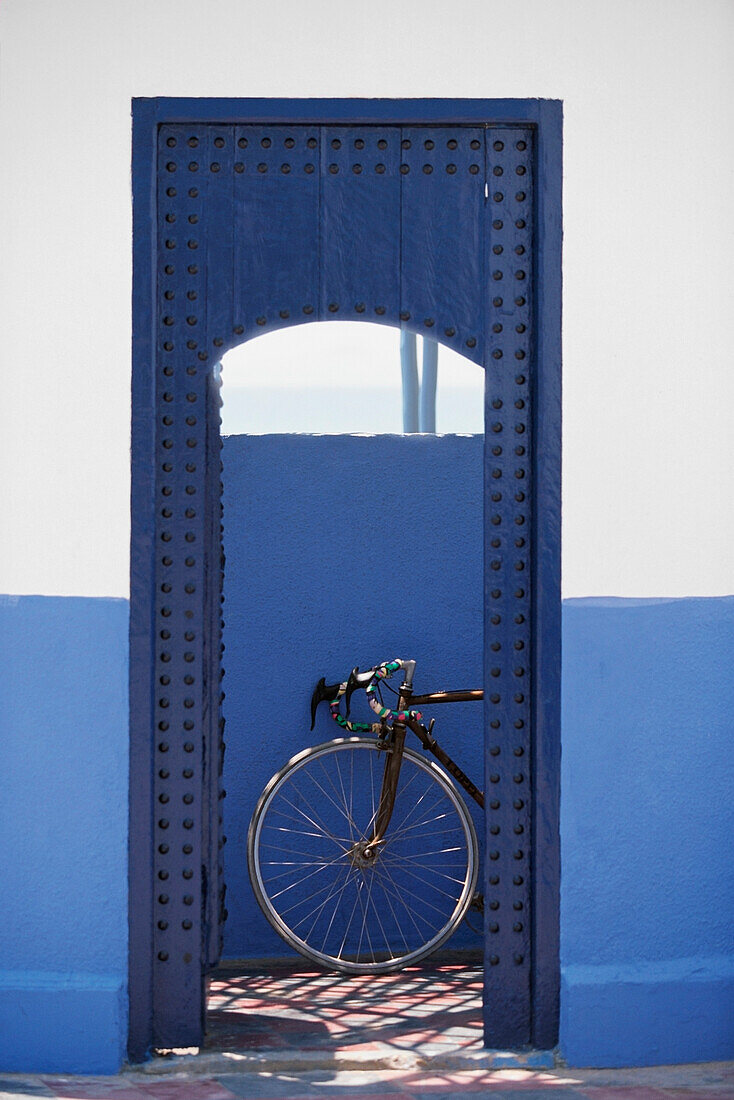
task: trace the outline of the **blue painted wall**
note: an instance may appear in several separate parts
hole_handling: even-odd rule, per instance
[[[732,770],[734,598],[672,600],[569,600],[564,605],[562,832],[562,1052],[571,1065],[643,1064],[734,1057],[734,888],[731,853],[734,777]],[[228,750],[226,760],[229,909],[226,955],[282,955],[286,949],[254,909],[244,867],[244,836],[251,806],[266,779],[291,753],[336,731],[324,713],[312,735],[306,706],[310,685],[323,673],[337,675],[402,650],[419,659],[418,684],[479,684],[481,655],[481,442],[463,438],[235,437],[225,441],[227,580],[225,676]],[[0,735],[4,765],[0,820],[0,852],[3,917],[0,926],[0,1070],[115,1073],[125,1054],[127,949],[127,603],[119,600],[0,596]],[[468,705],[436,714],[461,763],[478,763],[482,745],[481,710]],[[267,705],[267,684],[283,686],[282,711],[272,715]],[[403,560],[410,547],[410,567],[401,573],[388,568],[391,559]],[[404,492],[411,490],[415,504],[402,520]],[[246,684],[242,671],[249,659],[255,669]],[[249,740],[255,760],[242,753]]]
[[[123,1058],[127,1027],[126,973],[127,969],[127,640],[128,606],[125,600],[0,596],[0,675],[3,681],[0,721],[3,767],[2,798],[0,802],[0,879],[2,883],[2,919],[0,923],[0,1069],[7,1071],[116,1072]]]
[[[715,599],[644,600],[601,599],[569,600],[564,604],[564,635],[562,813],[562,1050],[571,1065],[616,1065],[695,1061],[734,1058],[734,761],[731,753],[734,724],[734,597]]]
[[[734,598],[700,600],[569,600],[564,607],[562,838],[562,1051],[571,1064],[612,1065],[732,1057],[733,887],[727,848],[734,796],[730,749],[733,706]],[[443,686],[481,682],[481,440],[468,437],[231,437],[225,441],[226,616],[226,849],[229,911],[225,948],[227,956],[283,955],[285,948],[258,913],[246,882],[245,838],[249,815],[266,778],[303,745],[332,736],[336,729],[324,714],[314,735],[308,734],[308,691],[319,675],[338,676],[400,650],[419,658],[419,683]],[[482,717],[468,706],[455,727],[451,711],[436,713],[448,744],[461,744],[460,761],[479,759]],[[274,674],[285,691],[280,714],[270,714],[264,684]],[[408,486],[416,501],[405,523],[397,521]],[[403,561],[410,546],[410,568],[401,573],[386,568],[391,557]],[[262,679],[242,674],[247,664],[262,668]],[[248,761],[245,748],[252,738],[257,759]]]
[[[284,435],[280,436],[236,436],[224,439],[225,581],[225,819],[225,873],[229,916],[225,929],[226,958],[292,954],[262,916],[249,885],[246,861],[247,826],[260,792],[273,773],[302,748],[340,735],[324,706],[311,733],[309,706],[311,690],[322,674],[330,681],[346,677],[354,665],[365,668],[396,656],[417,659],[416,689],[482,686],[482,436],[330,436]],[[481,703],[435,710],[437,735],[464,769],[481,784],[483,744]],[[464,924],[447,946],[479,945],[479,938]],[[372,716],[366,707],[362,713],[355,695],[355,718]],[[278,707],[270,701],[277,685]]]

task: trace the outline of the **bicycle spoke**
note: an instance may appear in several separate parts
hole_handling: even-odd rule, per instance
[[[368,903],[371,903],[375,914],[376,921],[381,930],[387,951],[391,958],[395,956],[391,949],[380,915],[379,907],[375,902],[373,898],[373,891],[376,879],[373,872],[370,875],[370,884],[368,896]]]
[[[357,893],[350,917],[346,927],[343,939],[338,953],[336,957],[341,960],[343,956],[344,949],[352,922],[359,900],[359,886],[357,882]]]
[[[350,816],[353,817],[353,807],[354,785],[354,763],[355,753],[350,753],[350,800],[349,804],[350,808]]]
[[[313,775],[309,774],[308,778],[317,788],[328,802],[332,804],[341,814],[343,814],[348,824],[352,824],[345,813],[346,807],[342,808],[331,796],[327,790],[323,787]],[[321,764],[322,769],[323,771],[323,764]]]
[[[344,814],[345,818],[349,825],[354,826],[354,821],[349,817],[347,805],[340,806],[312,775],[308,775],[311,780],[318,788],[324,796],[339,812]],[[325,770],[322,762],[320,762],[321,768],[327,780],[333,784]]]
[[[379,811],[379,802],[378,800],[377,808],[373,810],[372,816],[366,828],[363,833],[363,836],[367,836],[371,831],[376,820],[377,814]],[[401,799],[418,776],[414,774],[403,788],[400,789],[396,794],[396,800]],[[374,796],[373,798],[373,808],[374,806]]]
[[[423,826],[427,824],[432,824],[437,821],[445,819],[450,816],[448,812],[409,826],[395,833],[391,830],[386,840],[394,841],[403,839],[406,834],[419,830],[421,838],[434,835],[442,835],[446,832],[463,832],[462,825],[448,826],[444,829],[438,829],[431,832],[424,831]]]
[[[324,952],[326,948],[326,943],[338,910],[338,906],[345,891],[350,882],[351,874],[354,868],[350,866],[347,869],[344,882],[338,897],[321,946],[321,951]]]
[[[461,846],[454,845],[454,846],[426,852],[421,850],[420,853],[420,858],[424,858],[430,856],[447,854],[453,852],[458,852],[463,850]],[[405,856],[392,853],[390,853],[395,855],[395,858],[406,860],[417,861],[418,857],[416,856]]]
[[[393,888],[393,897],[402,905],[412,922],[419,936],[425,935],[419,929],[415,919],[416,916],[424,921],[425,924],[431,927],[430,923],[422,913],[415,913],[404,899],[388,868],[383,867],[382,872],[390,881]],[[383,886],[387,895],[388,891],[387,888]]]
[[[332,861],[324,864],[315,871],[311,872],[302,879],[297,884],[295,883],[272,895],[273,900],[277,899],[278,897],[306,881],[322,871],[338,862],[342,857],[337,857]]]
[[[352,788],[350,788],[350,799],[348,803],[343,780],[338,759],[335,755],[334,762],[339,779],[339,783],[342,797],[347,813],[347,818],[350,824],[350,831],[352,843],[356,840],[357,834],[356,825],[352,813],[352,804],[351,800],[352,792]]]
[[[463,887],[464,883],[463,877],[458,878],[443,871],[438,869],[439,866],[455,867],[455,865],[432,865],[427,870],[441,878],[445,879],[449,883],[454,883]],[[393,865],[401,863],[410,863],[414,862],[421,866],[420,861],[412,861],[406,858],[402,860],[398,858],[392,860]],[[431,884],[427,880],[424,880],[427,886]],[[454,896],[456,895],[450,894],[446,896]],[[438,889],[438,887],[433,888]]]
[[[321,828],[324,835],[328,837],[338,844],[339,842],[334,834],[318,821],[311,817],[290,801],[286,796],[281,793],[280,797],[282,797],[286,803],[312,825],[317,828]],[[304,797],[301,793],[296,790],[296,793]]]
[[[325,892],[331,889],[331,882],[327,884],[306,897],[298,901],[280,914],[283,919],[292,912]],[[291,926],[294,930],[306,921],[315,911],[319,903],[316,906],[298,920],[299,921]]]
[[[314,844],[309,845],[308,849],[303,851],[295,850],[293,846],[285,846],[276,844],[269,840],[263,839],[261,847],[277,852],[283,852],[294,856],[301,855],[308,856],[313,854]],[[322,841],[328,839],[316,834],[306,834]],[[329,848],[330,853],[333,850]]]
[[[338,884],[339,880],[337,875],[334,881],[333,888],[321,904],[316,907],[314,920],[308,932],[308,937],[312,934],[321,914],[326,906],[337,891]],[[343,891],[349,878],[352,867],[345,867],[344,884],[339,892],[340,896]]]
[[[285,826],[280,826],[272,823],[267,825],[267,828],[274,831],[289,832],[299,836],[307,837],[332,838],[328,833],[323,831],[317,832],[310,832],[304,829]],[[287,813],[280,807],[275,804],[271,807],[271,813],[291,822],[295,825],[299,824],[299,819]],[[350,844],[350,838],[333,836],[334,839]]]
[[[326,867],[330,865],[325,861],[301,862],[292,863],[288,864],[284,863],[277,863],[272,862],[264,862],[260,865],[264,867],[287,866],[288,869],[276,874],[267,874],[268,889],[272,891],[273,885],[286,876],[296,873],[305,867]],[[304,880],[300,877],[293,885],[298,885]]]
[[[409,867],[400,868],[402,874],[409,875],[425,885],[429,886],[433,890],[454,901],[455,901],[455,895],[447,891],[442,889],[428,880],[422,877]],[[424,903],[426,899],[421,899],[422,903]],[[463,880],[452,880],[461,882]]]
[[[421,911],[427,906],[439,914],[442,924],[446,919],[446,911],[440,908],[423,898],[420,899]],[[426,924],[431,926],[430,922],[425,916],[423,910],[416,915]],[[402,900],[402,895],[398,892],[398,897],[407,909],[407,902]],[[410,896],[412,900],[414,895],[411,892]],[[396,883],[395,888],[399,890]],[[390,873],[385,869],[388,874]]]
[[[362,941],[365,933],[366,932],[372,958],[373,962],[375,957],[369,933],[369,924],[367,918],[367,914],[362,893],[363,886],[366,890],[366,881],[363,873],[359,886],[359,895],[363,918],[359,942],[357,950],[357,959],[361,954]],[[369,902],[369,895],[367,901]]]
[[[386,901],[394,920],[396,928],[397,928],[402,939],[406,954],[410,951],[409,946],[402,929],[402,924],[399,922],[392,905],[388,891],[382,886],[383,891]]]
[[[411,807],[409,811],[404,816],[402,820],[396,827],[398,832],[404,828],[407,821],[415,814],[424,798],[428,797],[429,793],[428,787],[420,797]],[[429,808],[427,812],[431,813],[437,808],[443,797],[440,792],[439,795]]]

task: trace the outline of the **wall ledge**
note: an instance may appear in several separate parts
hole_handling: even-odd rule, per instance
[[[560,1050],[568,1065],[576,1067],[621,1067],[728,1060],[734,1058],[734,956],[712,955],[666,960],[603,965],[574,965],[562,967]]]
[[[728,602],[734,610],[734,595],[729,594],[721,595],[698,595],[645,597],[635,596],[586,596],[564,597],[562,601],[564,607],[577,608],[601,608],[613,610],[623,610],[663,605],[698,604],[702,605]]]
[[[42,971],[0,971],[0,1072],[84,1074],[117,1074],[123,1064],[125,1053],[123,1040],[127,1033],[127,993],[125,981],[115,974],[82,973],[57,973]]]
[[[119,990],[122,980],[120,975],[79,972],[70,973],[35,970],[0,970],[0,990],[40,989],[51,990],[85,990],[92,989],[110,992]]]

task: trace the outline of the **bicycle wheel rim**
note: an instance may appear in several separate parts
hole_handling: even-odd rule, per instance
[[[405,748],[394,815],[377,860],[368,869],[355,863],[354,847],[368,835],[374,819],[385,753],[392,751],[370,738],[343,738],[304,750],[290,761],[268,784],[253,815],[248,838],[248,862],[254,893],[268,921],[289,945],[319,965],[349,973],[383,973],[403,968],[425,957],[446,941],[459,924],[473,896],[478,870],[476,833],[466,805],[450,779],[436,764]],[[322,820],[325,806],[341,826],[336,832]]]

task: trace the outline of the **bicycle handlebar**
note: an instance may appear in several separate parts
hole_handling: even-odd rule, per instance
[[[323,676],[318,683],[311,697],[311,729],[314,729],[317,706],[324,701],[328,701],[332,717],[343,728],[351,732],[378,732],[389,721],[405,722],[409,718],[421,719],[422,715],[416,711],[395,711],[383,706],[376,696],[379,685],[382,681],[392,676],[394,672],[403,669],[405,673],[403,687],[411,689],[416,662],[412,660],[395,659],[381,664],[360,674],[358,666],[353,669],[347,681],[339,684],[327,685]],[[381,718],[378,723],[349,722],[349,715],[351,696],[356,689],[365,689],[370,707]],[[340,712],[340,700],[345,694],[347,698],[347,717],[342,716]]]

